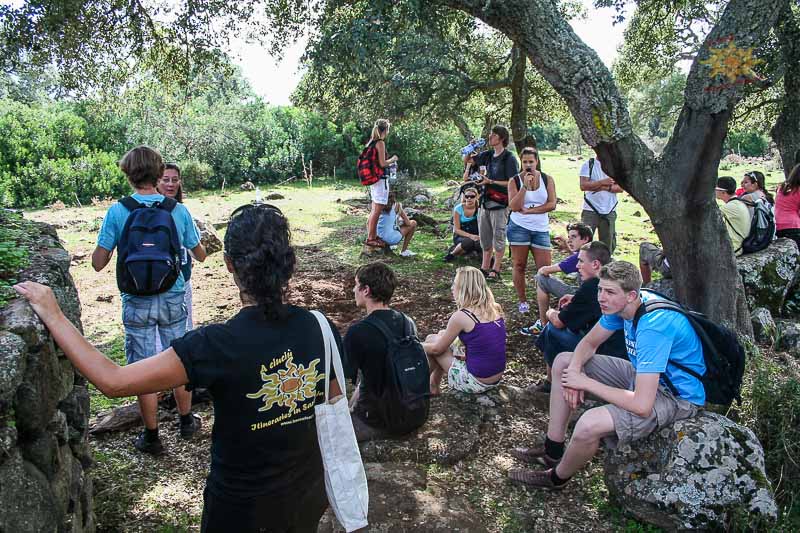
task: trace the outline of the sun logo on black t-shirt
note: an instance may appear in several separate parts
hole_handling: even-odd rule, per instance
[[[262,399],[264,404],[258,411],[268,411],[275,405],[289,407],[290,412],[297,409],[297,402],[302,402],[309,399],[316,399],[316,384],[326,375],[317,372],[316,367],[321,359],[316,359],[310,362],[308,368],[294,363],[292,352],[286,352],[283,356],[271,362],[269,369],[263,364],[260,371],[263,384],[260,390],[246,395],[250,399]],[[275,372],[268,372],[272,369],[285,360],[285,368],[280,368]]]

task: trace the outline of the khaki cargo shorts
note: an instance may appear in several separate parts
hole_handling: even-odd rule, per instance
[[[668,388],[660,386],[657,392],[653,409],[648,417],[641,417],[614,405],[608,404],[604,406],[610,413],[614,422],[616,435],[603,438],[606,445],[611,449],[638,439],[644,438],[656,430],[679,420],[694,417],[700,407],[680,398],[676,398]],[[618,358],[596,354],[585,364],[583,370],[586,375],[609,386],[633,391],[637,373],[629,361]]]

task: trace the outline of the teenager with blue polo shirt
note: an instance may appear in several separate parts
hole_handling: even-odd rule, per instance
[[[168,291],[151,296],[139,296],[121,293],[126,356],[128,364],[156,355],[155,339],[157,330],[163,346],[169,346],[173,340],[182,337],[186,331],[186,308],[184,304],[184,281],[182,273]],[[141,204],[148,205],[164,201],[165,197],[157,191],[156,187],[165,170],[164,162],[159,152],[147,146],[140,146],[128,152],[119,163],[120,168],[126,175],[135,192],[131,197]],[[98,272],[107,266],[114,250],[119,242],[130,211],[118,201],[110,207],[104,218],[92,257],[92,266]],[[134,445],[138,450],[156,455],[163,453],[163,446],[158,436],[157,393],[141,395],[137,397],[145,429],[134,441]],[[171,212],[178,234],[181,246],[189,250],[195,259],[202,262],[207,255],[200,241],[199,233],[189,211],[179,202]],[[180,416],[181,434],[185,439],[191,437],[199,427],[199,420],[191,415],[191,394],[181,385],[173,390]]]
[[[645,437],[657,429],[682,419],[692,417],[705,402],[705,391],[700,381],[670,362],[678,363],[701,375],[706,372],[701,341],[684,315],[668,310],[657,310],[641,315],[636,326],[634,320],[643,303],[660,297],[640,290],[642,281],[639,271],[630,262],[618,261],[604,266],[600,272],[598,299],[603,317],[578,344],[574,352],[564,352],[557,357],[553,366],[553,380],[550,397],[550,419],[544,444],[537,448],[516,448],[512,453],[519,460],[544,464],[549,469],[538,471],[519,469],[509,471],[511,480],[542,489],[561,489],[572,476],[593,458],[602,440],[611,448]],[[623,330],[629,361],[594,353],[616,330]],[[566,429],[572,411],[583,402],[585,393],[609,403],[588,410],[581,416],[574,428],[569,446],[565,446]]]

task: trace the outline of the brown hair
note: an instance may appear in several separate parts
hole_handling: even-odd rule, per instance
[[[397,279],[395,274],[389,266],[381,262],[373,262],[359,267],[356,272],[355,277],[359,284],[370,288],[370,296],[372,299],[388,305],[392,297],[397,284]]]
[[[633,264],[626,261],[615,261],[603,266],[599,274],[599,279],[615,282],[626,292],[635,291],[640,291],[642,284],[642,278],[640,272]]]
[[[567,232],[573,231],[577,232],[580,238],[588,241],[592,241],[593,237],[593,231],[591,227],[584,223],[580,222],[572,223],[567,225]]]
[[[169,169],[170,170],[176,170],[178,174],[178,179],[182,179],[180,167],[175,163],[169,162],[165,164],[165,171]],[[183,196],[182,183],[179,185],[174,199],[181,204],[183,201]]]
[[[509,130],[505,126],[499,125],[495,125],[491,130],[491,132],[497,134],[501,139],[504,147],[508,147],[510,136]]]
[[[781,194],[787,195],[795,191],[800,190],[800,162],[798,162],[791,171],[785,182],[780,186]]]
[[[163,174],[165,167],[161,154],[156,150],[148,146],[142,145],[128,151],[119,162],[119,167],[126,175],[131,185],[135,188],[143,188],[148,185],[155,187]]]
[[[602,266],[607,265],[611,260],[611,253],[607,245],[600,241],[592,241],[581,246],[580,251],[584,251],[591,261],[599,261]]]

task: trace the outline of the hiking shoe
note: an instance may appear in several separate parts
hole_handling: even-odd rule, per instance
[[[527,336],[531,336],[535,337],[541,334],[544,328],[540,320],[537,319],[535,323],[530,326],[524,327],[520,329],[520,333]]]
[[[512,449],[510,453],[514,458],[527,463],[536,464],[540,464],[549,468],[555,467],[560,461],[552,458],[547,455],[543,444],[539,446],[531,448],[525,447],[517,447]]]
[[[410,250],[406,249],[407,250],[403,250],[399,255],[402,257],[412,257],[416,255],[416,253],[415,253]]]
[[[152,440],[146,439],[146,433],[143,431],[134,441],[133,445],[139,451],[156,456],[162,455],[164,452],[164,448],[159,438]]]
[[[530,487],[547,490],[559,490],[563,489],[566,483],[559,485],[554,484],[551,477],[552,472],[552,468],[544,471],[536,471],[524,469],[513,469],[508,472],[508,476],[512,481],[523,484]]]
[[[183,422],[180,423],[180,434],[181,438],[186,439],[191,439],[195,435],[202,425],[202,421],[196,414],[192,414],[191,417],[190,422],[185,423]]]
[[[518,312],[521,314],[527,314],[530,310],[530,305],[526,302],[519,302],[518,307]]]
[[[443,260],[446,264],[447,263],[454,261],[455,257],[453,254],[449,253],[445,255]]]
[[[551,381],[545,380],[535,385],[532,385],[526,388],[526,391],[531,393],[546,394],[550,394],[551,390]]]

